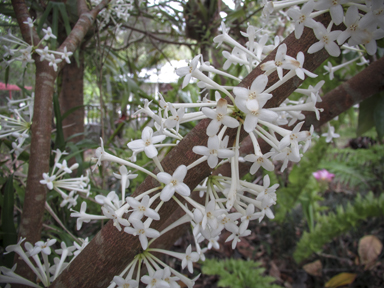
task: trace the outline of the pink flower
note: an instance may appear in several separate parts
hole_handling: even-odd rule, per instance
[[[324,169],[317,171],[313,173],[312,173],[315,178],[319,181],[331,182],[333,179],[335,175],[329,172],[325,169]]]

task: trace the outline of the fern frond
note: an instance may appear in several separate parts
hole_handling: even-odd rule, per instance
[[[282,287],[271,283],[275,281],[274,277],[268,276],[263,276],[265,269],[260,267],[261,263],[252,261],[247,261],[236,259],[219,260],[211,259],[206,259],[202,267],[202,273],[209,275],[218,275],[220,279],[217,285],[221,287],[241,288],[246,287],[271,288],[280,288]]]
[[[336,213],[330,213],[327,215],[321,215],[312,233],[305,232],[299,242],[298,242],[294,256],[295,261],[299,263],[310,256],[314,253],[320,252],[324,244],[328,243],[334,238],[348,231],[353,227],[356,227],[360,221],[368,218],[382,216],[384,215],[384,193],[379,196],[376,199],[371,191],[363,198],[359,193],[353,205],[349,203],[348,204],[345,209],[341,206],[337,206]]]

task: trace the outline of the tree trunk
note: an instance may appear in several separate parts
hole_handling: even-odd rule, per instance
[[[74,59],[61,70],[61,87],[59,101],[60,99],[60,107],[62,116],[66,112],[75,107],[82,106],[71,113],[62,121],[64,137],[67,142],[69,137],[75,134],[84,133],[84,119],[85,115],[84,110],[84,95],[83,91],[84,63],[84,59],[82,51],[80,49],[79,62],[79,66]],[[85,138],[83,134],[70,139],[70,141],[75,143]]]
[[[36,69],[35,91],[33,123],[31,129],[31,139],[29,165],[25,196],[18,237],[22,237],[32,244],[40,240],[43,218],[45,210],[46,190],[46,186],[39,183],[43,174],[49,172],[49,164],[51,145],[53,98],[54,86],[58,73],[65,65],[64,61],[58,64],[58,71],[54,71],[47,61],[40,61],[40,57],[34,52],[33,57],[35,61]],[[91,11],[87,9],[86,2],[78,0],[79,19],[70,34],[57,50],[62,53],[65,46],[68,52],[73,52],[79,47],[87,32],[92,26],[98,13],[108,4],[109,0],[104,0]],[[12,5],[24,40],[31,45],[31,40],[30,29],[25,23],[30,16],[25,0],[12,0]],[[34,282],[36,277],[26,263],[15,256],[15,262],[18,263],[16,273],[25,278]],[[35,29],[32,29],[33,44],[39,43],[40,39]],[[24,287],[24,285],[13,285],[13,287]],[[39,48],[43,48],[41,44]]]

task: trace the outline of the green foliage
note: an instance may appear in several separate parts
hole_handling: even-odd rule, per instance
[[[202,267],[202,273],[209,275],[218,275],[220,279],[217,285],[221,287],[242,288],[247,287],[270,288],[279,288],[280,286],[271,283],[275,281],[274,277],[267,276],[263,276],[265,269],[260,267],[261,263],[252,261],[248,261],[232,259],[223,260],[207,259],[204,263]]]
[[[294,208],[300,201],[310,204],[310,199],[317,201],[315,195],[311,192],[319,190],[317,183],[311,174],[318,169],[318,166],[321,159],[325,154],[329,145],[325,142],[324,138],[320,138],[316,143],[305,155],[302,159],[299,164],[294,166],[288,177],[288,185],[284,188],[281,184],[278,193],[278,205],[275,212],[275,218],[278,222],[282,222],[287,219],[286,214]],[[307,195],[300,196],[305,193]]]
[[[382,185],[382,179],[384,172],[384,145],[374,145],[368,149],[357,149],[345,148],[341,149],[337,148],[329,149],[327,154],[320,166],[328,170],[336,175],[336,180],[347,186],[354,187],[359,187],[363,189],[372,188],[373,186]]]
[[[10,175],[1,190],[5,196],[2,198],[1,211],[1,222],[2,246],[6,247],[9,245],[15,244],[17,239],[17,235],[14,223],[14,217],[13,213],[14,207],[14,194],[13,179],[13,175]],[[5,265],[10,268],[13,263],[14,253],[11,253],[4,256],[2,265]]]
[[[348,203],[345,209],[341,206],[336,207],[336,213],[330,213],[327,215],[322,215],[319,219],[313,231],[309,233],[305,232],[299,242],[298,242],[294,256],[295,261],[299,263],[310,256],[313,253],[321,251],[323,245],[329,242],[334,238],[348,231],[352,228],[357,226],[361,220],[364,220],[371,217],[378,217],[384,215],[384,196],[383,192],[379,197],[375,197],[371,191],[363,198],[359,193],[357,196],[354,204]]]

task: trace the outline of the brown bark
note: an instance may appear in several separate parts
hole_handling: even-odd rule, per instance
[[[82,252],[56,280],[50,287],[104,287],[132,260],[134,256],[141,252],[141,247],[138,238],[123,232],[119,232],[113,225],[110,220]],[[162,166],[166,172],[171,173],[180,165],[188,165],[198,158],[192,151],[192,147],[198,145],[206,145],[207,139],[206,130],[209,120],[206,119],[200,122],[162,161]],[[312,71],[328,58],[328,54],[324,49],[316,54],[310,54],[306,53],[309,47],[317,41],[311,29],[306,28],[302,37],[298,41],[292,33],[284,42],[288,47],[288,55],[296,56],[299,51],[303,51],[306,57],[305,68]],[[303,81],[295,77],[273,92],[274,96],[267,104],[268,107],[277,106],[293,92]],[[192,190],[206,177],[210,174],[211,170],[205,162],[188,171],[184,181]],[[178,206],[175,201],[171,200],[160,209],[161,222],[155,220],[150,228],[159,229],[166,220],[177,210]],[[157,181],[148,176],[143,183],[135,190],[134,197],[158,185]],[[257,66],[238,86],[249,87],[255,78],[264,72]],[[276,82],[278,78],[276,72],[269,76],[269,85]],[[262,62],[274,60],[276,49]],[[317,20],[327,23],[330,19],[329,15],[324,15]],[[229,129],[232,139],[236,130]],[[169,238],[167,242],[171,245],[175,239]]]
[[[46,198],[46,187],[40,183],[43,173],[47,173],[49,169],[50,144],[51,140],[52,99],[54,90],[54,85],[58,72],[65,65],[64,61],[60,63],[58,71],[54,71],[47,61],[41,62],[35,53],[34,56],[36,68],[35,97],[34,104],[34,115],[32,121],[30,154],[28,174],[25,196],[18,237],[25,237],[27,241],[33,244],[40,240],[40,236],[44,212],[44,205]],[[100,5],[91,11],[81,14],[79,19],[71,33],[60,47],[58,51],[62,51],[66,45],[69,52],[74,52],[80,44],[83,38],[93,23],[98,13],[108,2],[104,0]],[[25,41],[30,43],[29,26],[23,23],[29,17],[28,8],[24,0],[11,0],[21,32]],[[17,273],[25,278],[35,281],[35,277],[29,267],[22,261],[15,257],[15,262],[17,262]],[[35,30],[33,30],[33,41],[36,45],[40,40]]]
[[[79,65],[72,58],[72,62],[64,67],[61,72],[61,87],[59,101],[60,99],[60,107],[62,116],[66,112],[75,107],[82,106],[70,114],[62,121],[64,136],[66,142],[69,136],[80,133],[84,133],[84,95],[83,91],[84,61],[83,54],[80,50]],[[83,134],[70,139],[70,141],[75,143],[85,138]]]

